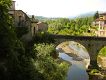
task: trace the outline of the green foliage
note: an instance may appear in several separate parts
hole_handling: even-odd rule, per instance
[[[104,56],[106,56],[106,46],[100,50],[99,55]]]
[[[48,33],[42,32],[37,33],[34,37],[33,40],[33,41],[37,43],[54,43],[55,40],[51,37],[50,37]]]
[[[18,38],[21,38],[23,35],[28,33],[28,28],[24,27],[16,27],[15,31],[17,35]]]
[[[11,0],[1,0],[0,3],[0,80],[65,80],[66,66],[66,65],[67,64],[63,63],[61,65],[57,63],[57,60],[55,60],[50,56],[50,52],[51,54],[53,50],[54,52],[54,46],[52,45],[44,45],[43,43],[43,46],[39,45],[38,44],[36,48],[37,52],[33,52],[33,42],[24,42],[24,43],[20,41],[17,37],[13,25],[11,17],[9,17],[8,10],[11,4]],[[47,37],[43,32],[43,34],[38,36],[40,40],[41,41],[43,39],[42,43],[44,41],[45,41],[44,39],[50,40],[49,37]],[[16,31],[18,35],[18,37],[21,37],[27,31],[25,28],[25,32],[21,31],[18,30],[20,30],[19,27]],[[64,66],[62,65],[64,64]],[[24,47],[23,45],[24,44]]]
[[[95,20],[100,17],[99,16],[98,10],[94,15],[94,20]]]
[[[6,79],[7,80],[13,80],[12,77],[13,79],[12,75],[13,77],[13,73],[16,74],[18,73],[19,59],[20,55],[23,55],[24,53],[24,48],[22,46],[21,42],[17,39],[15,35],[13,26],[12,25],[12,21],[9,16],[8,11],[8,9],[11,3],[11,0],[1,0],[0,3],[0,39],[1,37],[0,42],[0,79],[2,80]]]
[[[100,73],[100,71],[96,69],[92,69],[89,73],[91,75],[93,75],[97,73]]]
[[[47,21],[49,28],[48,27],[48,32],[52,34],[56,34],[69,35],[80,35],[81,36],[85,35],[88,36],[86,35],[90,36],[94,36],[95,34],[94,29],[91,25],[92,21],[93,21],[93,17],[86,17],[84,18],[78,18],[69,20],[69,19],[62,18],[54,20],[51,20]],[[90,29],[90,32],[87,31]]]
[[[41,74],[36,70],[31,57],[27,57],[25,53],[26,51],[24,47],[22,42],[20,41],[19,40],[16,36],[15,32],[13,31],[15,30],[13,26],[11,18],[9,17],[8,10],[11,4],[11,0],[1,0],[0,3],[0,80],[44,80],[43,77],[43,75]]]
[[[3,44],[1,45],[0,46],[0,53],[1,57],[6,56],[6,53],[13,51],[10,49],[13,48],[15,43],[16,43],[16,41],[12,40],[16,38],[14,34],[13,35],[14,32],[11,22],[10,18],[8,14],[8,9],[6,8],[9,8],[10,4],[10,0],[6,0],[8,1],[6,2],[3,0],[1,0],[0,3],[0,36],[1,40],[0,38],[0,44]]]
[[[37,50],[37,60],[35,61],[35,65],[39,72],[43,74],[45,79],[48,80],[66,80],[67,68],[68,70],[68,64],[67,64],[64,62],[61,63],[61,61],[60,63],[58,59],[54,59],[51,55],[51,52],[53,55],[55,48],[53,44],[46,44],[42,43],[44,44],[38,44],[36,45],[35,43],[35,53]]]

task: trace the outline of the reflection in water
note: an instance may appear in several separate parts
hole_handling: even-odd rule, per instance
[[[67,80],[89,80],[88,74],[87,74],[85,65],[84,64],[82,61],[77,61],[73,60],[73,58],[64,53],[59,53],[59,57],[62,58],[62,59],[67,61],[71,63],[72,64],[71,67],[70,66],[67,76],[68,74]]]
[[[59,57],[62,58],[62,59],[67,61],[71,63],[73,65],[71,65],[67,74],[68,75],[67,80],[89,80],[89,77],[86,71],[86,67],[87,69],[90,62],[90,58],[86,49],[81,45],[75,42],[71,41],[70,41],[68,45],[66,45],[63,47],[60,46],[56,48],[59,53]],[[70,51],[67,51],[68,50],[70,49],[68,49],[67,48],[69,47],[71,49],[69,50],[73,50],[77,53],[77,57],[75,56],[70,56],[66,54],[65,53],[65,52],[62,52],[63,49],[64,51],[64,48],[66,52],[68,52]],[[72,53],[70,52],[71,53],[69,54],[74,54]],[[65,47],[65,46],[69,46],[67,47]],[[61,51],[59,49],[62,49]]]
[[[73,58],[64,53],[59,53],[59,57],[63,59],[64,60],[69,61],[69,62],[73,60]]]
[[[87,75],[86,69],[83,63],[78,61],[72,61],[72,65],[69,69],[68,74],[68,76],[67,80],[89,80],[88,73]]]

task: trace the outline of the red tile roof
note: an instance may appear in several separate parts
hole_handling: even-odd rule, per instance
[[[102,13],[99,14],[101,15],[106,15],[106,12]]]

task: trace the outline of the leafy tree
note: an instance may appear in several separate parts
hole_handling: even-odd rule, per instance
[[[99,16],[98,10],[94,15],[94,20],[100,17]]]
[[[54,45],[52,44],[46,44],[42,43],[44,44],[38,44],[36,45],[35,43],[35,53],[37,50],[37,60],[35,61],[35,65],[39,72],[43,74],[45,79],[48,80],[66,80],[67,68],[68,70],[68,64],[67,64],[64,62],[60,62],[59,59],[55,59],[50,55],[54,53],[55,49]]]
[[[106,46],[104,47],[100,50],[99,55],[104,56],[106,56]]]
[[[1,76],[0,74],[1,78],[0,76],[1,80],[2,80],[6,78],[7,80],[10,79],[8,80],[12,79],[11,80],[13,79],[9,77],[12,77],[13,73],[15,73],[14,71],[16,70],[17,73],[16,67],[20,66],[19,65],[18,58],[20,55],[21,54],[24,54],[24,50],[22,46],[20,41],[18,41],[15,35],[14,30],[14,29],[11,22],[12,22],[12,19],[11,21],[8,13],[8,9],[11,4],[11,0],[1,0],[0,3],[0,38],[1,36],[0,43],[0,60],[1,58],[0,63],[0,72]],[[18,54],[19,51],[20,54]]]
[[[23,35],[28,33],[28,28],[26,27],[16,27],[15,30],[16,34],[18,38],[21,38]]]
[[[12,21],[8,13],[8,10],[11,5],[11,0],[1,0],[0,3],[0,80],[42,80],[44,79],[42,75],[43,74],[41,74],[36,70],[31,57],[27,57],[25,53],[25,49],[21,41],[19,41],[15,34],[13,24],[12,26]]]
[[[54,43],[55,41],[53,37],[49,36],[50,35],[46,32],[38,32],[33,38],[33,43],[38,43],[36,44],[41,43]]]
[[[64,18],[60,18],[52,21],[47,21],[48,25],[49,25],[48,32],[52,34],[56,34],[69,35],[78,35],[82,36],[87,34],[87,35],[91,36],[89,35],[94,36],[95,35],[94,31],[94,27],[91,26],[92,20],[93,22],[93,17],[83,17],[85,18],[80,18],[72,19],[70,20],[65,18],[64,20]],[[89,28],[91,30],[92,31],[88,32]],[[59,24],[61,24],[61,26],[56,26]]]

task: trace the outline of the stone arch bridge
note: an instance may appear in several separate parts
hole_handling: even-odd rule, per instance
[[[74,41],[79,43],[84,46],[87,50],[90,56],[90,63],[93,67],[96,66],[97,68],[97,57],[100,50],[105,46],[106,46],[106,37],[98,37],[94,36],[96,37],[92,36],[77,36],[63,35],[50,35],[51,37],[55,39],[56,46],[57,45],[58,45],[63,42],[68,41]]]

